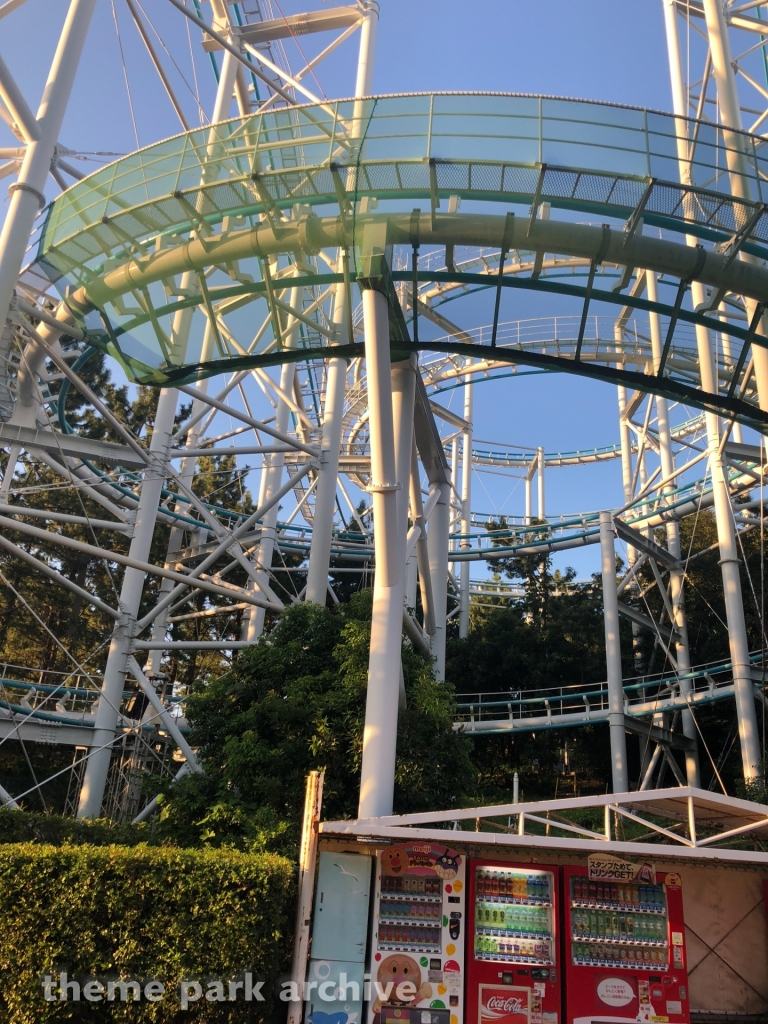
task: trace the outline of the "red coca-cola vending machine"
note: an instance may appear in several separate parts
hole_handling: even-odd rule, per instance
[[[470,862],[467,953],[466,1024],[560,1024],[561,1006],[561,973],[558,962],[558,868],[543,866],[539,868],[498,861],[474,860]]]
[[[611,856],[591,856],[588,867],[564,867],[565,939],[564,962],[567,1024],[596,1024],[600,1022],[656,1022],[660,1024],[688,1024],[690,1019],[681,880],[678,874],[657,872],[651,863],[639,864]]]

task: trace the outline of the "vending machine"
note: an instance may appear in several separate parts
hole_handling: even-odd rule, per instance
[[[613,857],[590,857],[589,867],[564,867],[566,1004],[567,1024],[590,1024],[594,1022],[664,1022],[668,1024],[686,1024],[690,1021],[681,882],[678,874],[657,872],[650,863],[640,865]]]
[[[446,846],[429,842],[416,842],[390,846],[379,854],[377,862],[371,949],[369,1024],[463,1024],[464,954],[466,923],[465,857]]]
[[[467,947],[467,1024],[560,1024],[561,1004],[561,974],[558,964],[558,869],[554,867],[535,868],[496,861],[472,860],[470,870],[470,929]]]

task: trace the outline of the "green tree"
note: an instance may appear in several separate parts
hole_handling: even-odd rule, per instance
[[[306,774],[312,769],[325,768],[324,818],[355,817],[357,809],[370,635],[370,592],[364,592],[336,610],[301,603],[283,612],[273,629],[239,657],[229,673],[201,688],[189,701],[188,715],[205,770],[202,776],[190,776],[169,790],[161,827],[173,833],[192,835],[207,842],[244,844],[254,847],[292,849],[297,841]],[[452,688],[436,683],[424,661],[405,642],[402,651],[407,706],[399,714],[395,806],[401,812],[459,804],[474,778],[469,742],[453,730],[454,706]]]

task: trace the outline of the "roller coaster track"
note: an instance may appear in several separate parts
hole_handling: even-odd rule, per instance
[[[455,729],[470,735],[503,734],[564,728],[608,721],[608,691],[606,681],[594,684],[575,685],[528,690],[511,690],[507,693],[491,692],[457,695],[458,715],[454,724]],[[733,697],[732,668],[730,661],[701,665],[685,675],[666,674],[634,678],[624,684],[624,715],[630,726],[633,720],[697,707]],[[761,686],[766,665],[763,652],[756,652],[750,658],[755,686],[756,699],[765,700]],[[690,680],[691,691],[687,696],[681,693],[680,682]]]
[[[457,695],[457,714],[453,728],[469,735],[482,735],[533,732],[607,722],[609,713],[607,681],[599,683],[520,690],[482,692]],[[0,737],[14,735],[39,741],[43,735],[51,742],[76,745],[83,744],[95,721],[94,706],[99,691],[79,680],[74,686],[46,684],[0,677]],[[624,684],[624,714],[631,728],[632,721],[706,705],[734,697],[730,661],[706,663],[684,675],[664,674],[632,678]],[[750,655],[757,700],[765,700],[762,694],[763,670],[768,668],[763,651]],[[124,731],[135,730],[138,722],[124,714],[118,726]],[[691,691],[687,696],[680,693],[680,682],[690,680]],[[186,732],[185,719],[178,718],[179,727]]]
[[[494,559],[515,554],[551,552],[597,543],[599,511],[561,517],[537,525],[509,523],[505,529],[483,530],[453,536],[457,541],[470,540],[470,547],[452,555],[453,561]],[[698,478],[667,491],[663,497],[646,497],[624,513],[628,524],[653,528],[672,518],[678,519],[712,505],[713,497],[705,478]],[[341,465],[361,487],[368,483],[369,463],[367,444],[358,438],[367,416],[367,396],[364,375],[348,394],[344,454]],[[119,481],[89,460],[68,460],[77,473],[96,482],[118,506],[136,507],[139,493],[131,488],[140,478],[128,468],[118,468]],[[367,563],[373,559],[372,537],[347,532],[335,533],[332,553],[336,559]],[[613,459],[619,456],[618,444],[598,448],[545,454],[545,466],[556,467]],[[497,451],[473,448],[473,462],[478,465],[527,468],[537,456],[525,451]],[[278,544],[289,552],[308,552],[311,541],[311,527],[278,523]],[[525,343],[545,353],[562,347],[563,324],[558,338],[555,320],[524,322],[526,331],[538,326],[540,334]],[[165,488],[162,495],[175,501],[176,510],[163,507],[159,513],[161,519],[195,526],[199,524],[190,512],[179,511],[179,505],[189,507],[189,499]],[[51,410],[62,435],[71,436],[74,430],[66,419],[68,384],[65,380]],[[691,437],[701,430],[702,416],[696,416],[678,425],[673,433],[676,441]],[[731,486],[754,485],[754,477],[739,473],[739,464],[754,470],[755,463],[742,460],[731,468]],[[235,522],[247,518],[246,514],[205,503],[208,510],[223,521]],[[651,353],[635,339],[633,358],[645,366]],[[438,376],[433,361],[424,368],[425,381],[433,383]],[[499,326],[507,334],[521,335],[521,325],[517,322]],[[73,366],[83,365],[94,349],[86,349]],[[302,460],[300,455],[292,454],[285,461],[297,467]],[[443,362],[439,379],[444,379],[449,371]],[[473,364],[462,366],[463,375],[473,371]],[[261,531],[257,523],[252,539],[257,541]],[[727,366],[721,363],[722,376],[727,379]],[[52,437],[50,448],[57,447]],[[205,554],[204,546],[197,554]]]
[[[732,188],[728,146],[746,147],[752,158],[743,185],[759,185],[768,168],[759,137],[728,132],[697,146],[685,185],[670,143],[687,126],[683,119],[647,111],[545,97],[435,94],[338,101],[252,115],[181,134],[117,161],[70,188],[52,205],[40,233],[36,265],[63,297],[55,318],[16,305],[11,319],[30,350],[46,348],[29,318],[45,321],[69,356],[76,338],[79,368],[93,347],[116,358],[130,381],[173,389],[221,374],[254,374],[286,415],[278,432],[248,414],[240,420],[291,445],[276,460],[294,479],[272,487],[270,515],[291,488],[302,502],[322,475],[320,395],[326,363],[347,360],[354,381],[346,391],[339,471],[361,487],[382,495],[395,488],[371,475],[369,406],[361,325],[355,316],[334,317],[333,294],[372,293],[388,320],[383,365],[423,356],[420,412],[433,428],[440,392],[466,382],[519,373],[565,372],[631,389],[631,409],[650,395],[767,432],[768,412],[759,401],[748,351],[768,347],[757,317],[746,318],[746,302],[764,304],[768,289],[768,211]],[[171,570],[149,565],[147,550],[133,558],[135,572],[156,571],[187,589],[190,567],[205,569],[232,550],[230,537],[209,542],[208,526],[223,534],[250,516],[166,489],[152,459],[184,457],[177,439],[162,457],[123,434],[134,454],[147,455],[144,477],[113,449],[77,454],[89,439],[73,437],[66,418],[66,385],[44,396],[52,430],[6,441],[37,446],[108,502],[116,517],[150,500],[152,521],[206,532],[197,544],[173,549]],[[473,733],[564,727],[607,718],[607,683],[508,695],[473,695],[460,702],[457,727]],[[598,542],[599,512],[536,522],[475,523],[469,533],[450,533],[450,562],[488,560],[524,553],[539,555]],[[95,726],[94,689],[78,686],[64,698],[9,678],[0,707],[0,732],[55,731],[58,741],[76,744]],[[627,727],[641,719],[732,696],[734,669],[723,663],[690,673],[691,691],[683,697],[679,677],[630,680],[624,688]],[[614,514],[643,532],[713,504],[711,485],[682,468]],[[169,642],[158,606],[115,646],[104,675],[117,695],[110,707],[117,715],[130,650],[237,649],[253,641]],[[581,316],[499,323],[500,298],[516,289],[577,299]],[[451,322],[443,310],[458,295],[485,291],[496,297],[492,324],[475,328]],[[762,478],[760,452],[722,442],[732,498]],[[373,535],[348,529],[331,535],[331,558],[361,567],[374,559]],[[531,470],[534,453],[476,443],[475,464]],[[620,448],[609,445],[575,452],[536,453],[542,468],[614,460]],[[308,555],[314,518],[308,507],[305,527],[277,522],[277,550]],[[723,339],[711,372],[701,369],[696,331],[702,327]],[[300,365],[307,389],[264,381],[266,367]],[[694,440],[703,423],[688,410],[673,439],[706,458]],[[275,526],[253,519],[250,534],[235,537],[244,560]],[[236,600],[274,611],[283,605],[264,585],[263,598],[240,587]],[[647,315],[667,321],[662,354],[654,356]],[[713,300],[688,309],[683,298],[694,280]],[[437,452],[415,440],[424,468],[444,459],[439,433]],[[244,309],[251,324],[264,322],[249,342],[237,324]],[[244,567],[266,575],[272,567],[272,537],[262,544],[266,568]],[[16,518],[8,523],[39,539],[47,533]],[[152,620],[160,627],[158,638],[139,639]],[[134,720],[121,709],[116,729],[129,730]],[[654,449],[655,437],[646,421],[641,444]],[[445,638],[444,600],[435,647]],[[3,514],[25,517],[25,508],[3,506]],[[448,579],[441,542],[440,589]],[[206,395],[212,410],[236,412]],[[616,317],[594,316],[595,308],[615,309]],[[400,631],[401,597],[391,620]],[[63,358],[47,350],[66,378]],[[195,576],[199,590],[216,585]]]

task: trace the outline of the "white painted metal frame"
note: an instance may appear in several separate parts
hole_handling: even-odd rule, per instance
[[[768,851],[728,848],[738,837],[768,839],[768,806],[687,786],[674,788],[621,794],[619,799],[611,794],[398,815],[320,823],[320,835],[329,837],[342,836],[386,841],[432,839],[450,830],[451,842],[509,848],[538,848],[552,851],[597,853],[609,850],[626,855],[768,865]],[[616,839],[616,824],[623,819],[641,825],[648,831],[632,842]],[[598,831],[571,820],[567,815],[588,810],[599,812],[603,827]],[[516,825],[507,824],[514,817]]]
[[[364,333],[367,371],[329,354],[324,370],[324,402],[314,414],[307,411],[296,363],[284,362],[278,386],[262,369],[251,372],[275,409],[274,424],[252,416],[243,384],[251,371],[236,373],[215,397],[207,393],[207,383],[163,391],[149,449],[117,422],[69,367],[59,339],[80,333],[51,312],[12,294],[49,171],[61,185],[60,168],[71,174],[57,138],[95,0],[72,0],[42,105],[34,116],[0,59],[0,98],[18,130],[21,146],[6,154],[10,174],[20,168],[0,242],[0,299],[10,311],[13,328],[25,337],[16,408],[6,432],[12,451],[0,494],[0,526],[71,547],[79,543],[18,520],[7,500],[17,457],[25,446],[103,505],[117,522],[86,520],[92,528],[117,528],[131,536],[128,557],[91,545],[79,549],[126,567],[117,609],[90,596],[91,604],[116,621],[88,751],[79,814],[94,817],[102,806],[112,748],[128,724],[119,711],[125,674],[130,670],[145,691],[172,650],[237,650],[256,641],[267,615],[284,607],[273,591],[273,557],[289,546],[278,525],[278,502],[293,491],[297,501],[288,523],[301,512],[313,519],[306,590],[295,598],[326,604],[329,568],[338,544],[335,534],[337,487],[371,544],[347,487],[367,479],[376,521],[374,603],[361,789],[360,814],[380,819],[392,808],[398,707],[402,700],[400,654],[403,629],[443,680],[448,619],[457,613],[460,637],[469,633],[471,599],[495,597],[470,583],[470,561],[494,555],[472,547],[472,466],[516,464],[498,454],[474,450],[473,398],[479,380],[508,365],[487,358],[433,361],[422,367],[391,363],[387,299],[373,287],[363,290],[362,325],[352,312],[350,288],[343,282],[314,298],[290,283],[299,263],[267,263],[274,289],[270,313],[253,344],[271,322],[285,347],[296,347],[301,326],[313,326],[334,344],[344,344],[356,331]],[[618,642],[619,596],[615,584],[614,519],[643,512],[641,530],[664,524],[668,552],[679,562],[678,516],[710,503],[716,508],[745,778],[753,777],[759,757],[753,683],[741,604],[731,489],[763,478],[740,461],[741,475],[730,480],[722,428],[711,412],[704,417],[713,487],[709,496],[677,507],[673,486],[685,467],[675,467],[675,438],[665,398],[648,399],[642,425],[631,418],[644,399],[619,390],[621,444],[614,452],[570,453],[572,463],[621,456],[624,486],[623,507],[603,514],[573,538],[557,539],[545,511],[545,471],[568,460],[547,455],[541,447],[515,463],[526,472],[526,524],[531,525],[533,476],[537,477],[537,518],[543,526],[540,552],[583,543],[601,543],[614,792],[627,793],[624,691]],[[208,47],[224,53],[212,122],[227,118],[234,93],[240,114],[251,112],[246,72],[271,85],[265,107],[315,95],[300,80],[359,28],[360,36],[355,93],[358,102],[371,93],[378,5],[370,1],[348,10],[341,34],[296,74],[260,44],[291,29],[287,21],[237,28],[224,0],[213,0],[215,28],[202,22],[178,0],[170,2],[203,28]],[[32,435],[46,418],[47,360],[86,396],[120,434],[143,475],[138,490],[115,503],[115,490],[82,466],[75,445],[51,459],[52,442]],[[201,447],[207,428],[226,419],[239,425],[218,440],[244,433],[257,441],[230,450],[265,455],[257,511],[238,526],[226,529],[190,488],[198,458],[226,449]],[[453,471],[438,477],[425,466],[430,490],[424,502],[413,428],[416,373],[432,388],[451,377],[464,381],[463,418],[431,402],[431,410],[454,427]],[[665,645],[660,622],[650,624],[678,673],[688,783],[698,783],[697,736],[691,701],[682,569],[671,569],[669,598],[651,556],[675,640]],[[168,641],[167,626],[196,589],[228,598],[245,613],[240,641]],[[754,32],[755,26],[706,0],[699,12],[710,39],[709,71],[732,127],[741,125],[735,74],[728,49],[728,26]],[[676,115],[687,114],[675,31],[680,4],[664,0]],[[488,274],[546,273],[548,261],[519,252],[506,266],[497,255],[479,257]],[[167,480],[198,517],[193,527],[173,518],[161,498]],[[410,298],[411,309],[459,337],[463,333],[429,306],[434,296],[426,289]],[[157,521],[173,524],[164,567],[149,564],[150,545]],[[717,373],[707,329],[697,328],[700,364],[713,392]],[[146,573],[163,578],[158,603],[139,620],[138,610]],[[768,408],[768,354],[755,347],[754,367],[762,408]],[[656,369],[662,357],[659,316],[650,314],[649,356],[643,365]],[[203,349],[210,358],[218,333],[227,330],[222,314],[210,307]],[[190,572],[183,563],[185,534],[195,533],[205,559]],[[186,120],[148,35],[141,35],[183,126]],[[652,422],[657,430],[661,467],[648,480],[645,460]],[[187,424],[172,432],[180,391],[194,400]],[[29,555],[26,560],[81,596],[89,595]],[[247,586],[232,587],[223,578],[235,565],[246,569]],[[183,311],[174,317],[173,339],[188,337],[190,320]],[[657,282],[650,271],[635,282],[653,300]],[[617,353],[627,324],[628,311],[612,327]],[[150,702],[182,751],[187,741]],[[419,588],[424,629],[402,607],[415,607]],[[447,613],[449,578],[455,582],[458,607]],[[648,785],[663,748],[659,745],[644,774]],[[343,271],[348,254],[339,250],[328,264]],[[233,560],[213,576],[206,573],[225,554]],[[704,288],[692,282],[694,304],[706,303]],[[143,674],[132,654],[150,652]],[[688,152],[680,151],[681,180],[685,181]],[[0,18],[19,5],[13,0],[0,8]],[[589,260],[571,257],[572,268],[589,266]],[[630,547],[635,568],[645,556]],[[28,322],[29,314],[42,321],[35,331]],[[74,719],[63,717],[62,728],[74,729]],[[734,187],[744,179],[733,165]],[[664,719],[657,714],[654,721],[663,735]],[[357,556],[370,564],[374,550]],[[263,444],[263,433],[280,444]],[[47,514],[50,523],[68,521]]]

